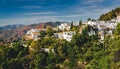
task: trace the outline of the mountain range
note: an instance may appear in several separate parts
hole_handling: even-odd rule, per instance
[[[0,30],[4,30],[15,29],[25,26],[22,24],[14,24],[12,25],[8,25],[0,27]]]

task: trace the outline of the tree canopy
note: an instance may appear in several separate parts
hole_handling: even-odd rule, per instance
[[[100,20],[102,20],[107,21],[117,17],[119,14],[120,16],[120,7],[117,8],[105,14],[102,14],[99,19]]]

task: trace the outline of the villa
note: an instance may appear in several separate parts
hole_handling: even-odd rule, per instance
[[[38,36],[40,35],[40,31],[43,30],[41,31],[46,31],[46,29],[30,29],[32,30],[27,31],[25,38],[27,40],[31,39],[36,40],[38,40]]]
[[[70,30],[70,25],[67,23],[63,23],[59,26],[56,27],[59,28],[61,30]]]
[[[55,37],[60,39],[64,39],[68,41],[71,41],[72,37],[72,36],[76,34],[74,31],[70,31],[66,32],[54,33],[54,35]]]
[[[89,25],[98,29],[98,35],[99,35],[101,40],[104,40],[104,36],[106,36],[103,34],[108,34],[112,37],[113,37],[112,33],[113,35],[113,30],[115,30],[118,23],[117,21],[88,21],[88,25]],[[88,34],[92,35],[92,32],[94,35],[94,31],[90,30],[92,31]]]

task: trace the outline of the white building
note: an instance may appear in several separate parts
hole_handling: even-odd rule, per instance
[[[96,27],[98,30],[99,36],[100,34],[100,39],[103,40],[104,40],[104,38],[105,34],[109,34],[112,38],[113,37],[112,33],[113,35],[113,30],[115,30],[118,23],[116,22],[118,21],[112,20],[110,21],[88,21],[88,25],[93,26],[91,27]],[[92,31],[88,33],[90,35],[95,32],[93,31]]]
[[[88,25],[95,26],[93,25],[97,25],[97,22],[95,21],[88,21]]]
[[[55,37],[60,39],[64,39],[68,41],[71,41],[73,35],[75,35],[75,32],[71,31],[67,32],[55,33],[54,34]]]
[[[32,29],[28,31],[27,32],[25,38],[25,39],[30,40],[28,39],[38,40],[38,37],[40,34],[41,29]],[[47,30],[43,29],[41,30],[45,31]]]
[[[67,23],[63,23],[59,26],[57,27],[61,30],[70,30],[70,25]]]
[[[95,35],[95,31],[91,28],[89,32],[88,33],[89,36]]]
[[[88,21],[88,25],[92,26],[96,26],[98,29],[99,30],[108,28],[113,29],[115,29],[117,25],[117,22],[115,21]]]
[[[104,39],[104,35],[103,34],[101,35],[100,36],[101,41],[105,40]]]
[[[116,16],[118,17],[114,18],[111,20],[109,21],[113,21],[117,23],[120,23],[120,16]]]
[[[50,53],[50,52],[55,53],[54,49],[44,48],[40,49],[45,52]]]
[[[120,23],[120,16],[117,16],[117,18],[116,22],[119,23]]]
[[[73,31],[69,32],[63,32],[63,38],[67,40],[67,41],[71,41],[73,35],[75,35],[75,32],[71,32]]]

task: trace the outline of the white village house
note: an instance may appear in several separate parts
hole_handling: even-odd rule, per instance
[[[25,38],[25,39],[30,40],[28,39],[38,40],[38,36],[40,35],[40,31],[43,30],[41,31],[46,31],[46,29],[30,29],[32,30],[27,31]]]
[[[59,26],[56,27],[59,28],[61,30],[70,30],[70,25],[67,23],[63,23]]]
[[[50,53],[50,52],[55,53],[54,49],[44,48],[40,49],[45,52]]]
[[[76,34],[74,31],[69,31],[67,32],[55,33],[54,34],[55,37],[60,39],[64,39],[68,41],[71,41],[72,37],[72,36]]]
[[[118,23],[120,19],[117,18],[117,19],[113,21],[114,20],[108,21],[88,21],[88,25],[93,26],[91,27],[96,27],[98,30],[99,35],[100,35],[101,40],[104,40],[104,35],[105,33],[108,34],[113,38],[113,37],[112,33],[113,35],[113,30],[115,30]],[[93,30],[92,32],[91,30],[91,34],[94,34]]]

